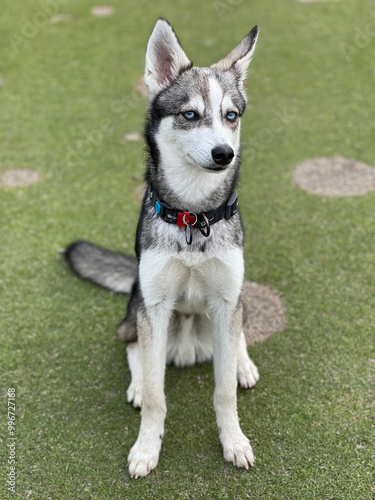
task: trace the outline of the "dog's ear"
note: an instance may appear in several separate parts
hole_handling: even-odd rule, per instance
[[[235,47],[227,56],[211,66],[214,69],[220,71],[233,71],[240,82],[243,84],[246,80],[248,67],[252,58],[255,48],[259,31],[258,26],[255,26],[240,44]]]
[[[145,75],[144,79],[149,91],[150,100],[164,88],[168,86],[184,71],[192,67],[192,63],[186,56],[173,29],[166,19],[160,18],[157,22],[154,28],[147,45]]]

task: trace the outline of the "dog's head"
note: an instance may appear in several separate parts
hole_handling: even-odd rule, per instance
[[[208,68],[195,68],[183,50],[170,24],[164,19],[158,19],[148,43],[146,55],[145,82],[148,88],[150,105],[152,107],[154,126],[157,130],[157,144],[162,147],[165,160],[173,164],[176,154],[188,164],[210,172],[220,172],[235,163],[236,157],[240,155],[240,119],[245,109],[246,101],[245,83],[248,69],[255,47],[258,35],[258,26],[254,27],[241,43],[230,52],[227,56]]]

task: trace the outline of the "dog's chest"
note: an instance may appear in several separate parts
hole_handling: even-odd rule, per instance
[[[214,285],[213,280],[210,280],[209,276],[206,276],[206,273],[202,274],[202,266],[206,266],[208,268],[210,265],[210,261],[206,259],[191,266],[182,261],[179,263],[183,268],[184,279],[180,281],[180,285],[175,307],[177,311],[188,314],[195,313],[202,313],[206,311],[208,301],[212,292]]]
[[[193,253],[185,255],[171,255],[167,258],[159,259],[160,255],[154,250],[149,250],[142,256],[140,264],[140,278],[142,293],[147,305],[156,305],[162,303],[168,304],[179,311],[188,314],[205,312],[208,305],[220,297],[230,301],[240,293],[242,285],[244,268],[242,252],[237,248],[229,252],[225,252],[220,256],[209,256],[198,253]]]

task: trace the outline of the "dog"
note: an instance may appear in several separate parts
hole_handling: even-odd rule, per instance
[[[127,392],[128,401],[141,409],[141,423],[138,437],[128,456],[129,473],[136,478],[145,476],[157,466],[162,443],[166,410],[164,383],[166,364],[171,363],[181,367],[213,359],[215,384],[214,405],[219,433],[225,459],[239,467],[248,468],[255,460],[249,441],[240,428],[236,402],[237,384],[246,389],[254,386],[259,378],[258,370],[249,357],[242,327],[242,306],[241,295],[244,278],[243,231],[236,192],[241,158],[240,121],[245,109],[247,100],[245,87],[248,67],[253,55],[258,35],[257,26],[224,58],[207,68],[195,67],[185,54],[173,29],[166,19],[161,18],[156,23],[147,45],[144,81],[148,89],[149,99],[145,130],[148,156],[145,180],[147,185],[137,229],[136,258],[107,250],[86,241],[75,241],[64,251],[69,264],[80,276],[115,291],[131,294],[125,319],[120,323],[118,334],[127,344],[127,354],[131,375],[131,382]]]

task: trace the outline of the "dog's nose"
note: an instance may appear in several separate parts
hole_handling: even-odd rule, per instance
[[[227,145],[223,145],[225,146],[217,146],[211,150],[212,157],[216,164],[221,165],[227,165],[231,162],[234,157],[234,153],[233,149],[229,146]]]

